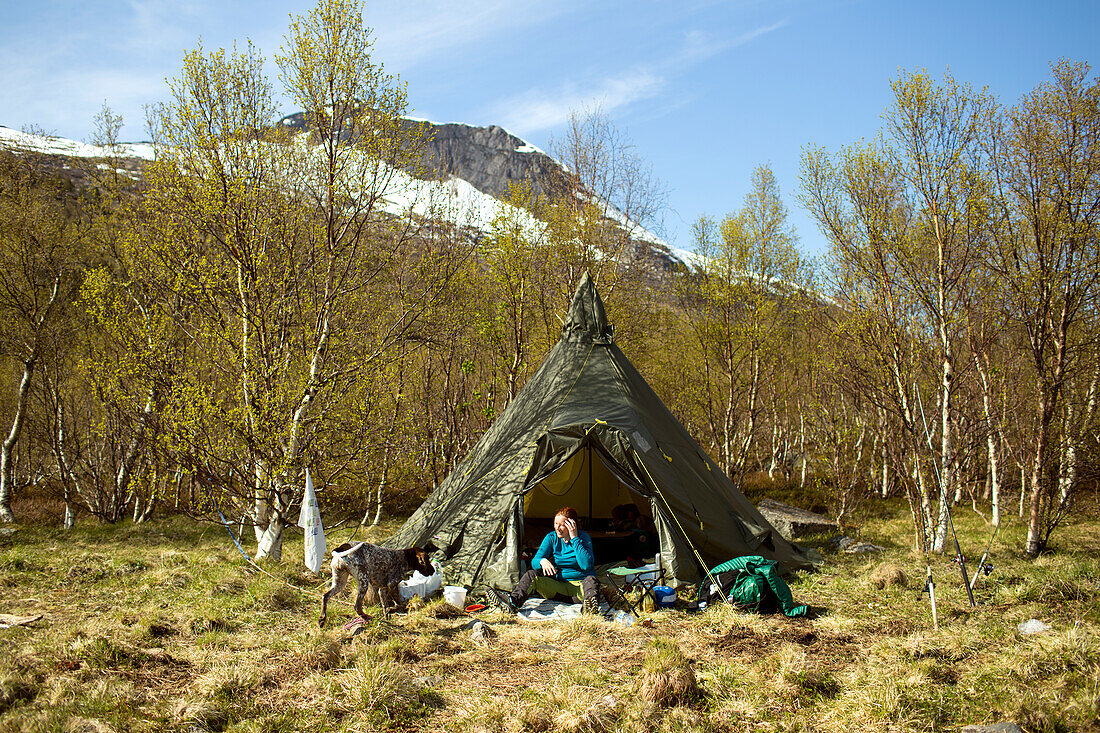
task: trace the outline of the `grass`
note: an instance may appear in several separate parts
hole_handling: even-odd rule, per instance
[[[1100,730],[1100,524],[1082,520],[1059,531],[1055,551],[1033,561],[1020,554],[1024,529],[1014,522],[1003,527],[993,550],[994,573],[980,578],[971,610],[951,558],[911,553],[911,532],[903,507],[886,505],[860,528],[860,538],[888,548],[879,555],[847,555],[830,550],[823,537],[811,542],[827,557],[821,570],[790,578],[795,599],[817,609],[812,620],[754,615],[719,606],[694,616],[677,611],[649,614],[652,626],[628,626],[586,617],[566,624],[521,622],[492,613],[480,615],[492,631],[483,639],[472,639],[467,617],[434,600],[384,622],[376,617],[356,634],[340,628],[353,614],[346,597],[331,607],[329,628],[315,626],[324,580],[305,572],[295,557],[257,571],[238,554],[218,527],[174,519],[110,527],[86,523],[69,532],[30,524],[0,539],[0,613],[46,616],[32,626],[0,630],[0,731],[605,731],[897,731],[958,730],[968,724],[1014,720],[1029,732]],[[962,545],[976,556],[988,541],[989,529],[978,516],[961,511],[956,519]],[[927,597],[919,594],[930,562],[936,582],[940,629],[934,629]],[[1034,617],[1052,626],[1048,633],[1021,637],[1016,625]]]

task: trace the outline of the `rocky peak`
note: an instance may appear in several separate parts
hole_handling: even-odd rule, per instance
[[[505,198],[512,183],[528,182],[535,193],[546,193],[556,175],[560,175],[563,169],[559,163],[527,142],[498,126],[477,127],[461,123],[449,123],[439,124],[420,120],[406,119],[407,126],[426,125],[425,158],[418,163],[424,169],[437,173],[443,178],[461,178],[482,192],[497,198]],[[307,130],[306,113],[298,112],[284,118],[278,123],[280,128],[303,132]]]
[[[510,184],[528,182],[535,193],[546,193],[555,176],[563,173],[560,164],[541,151],[498,126],[476,127],[458,123],[436,124],[430,123],[431,140],[426,144],[427,154],[424,164],[430,169],[438,170],[444,176],[462,178],[481,191],[498,198],[506,197]]]

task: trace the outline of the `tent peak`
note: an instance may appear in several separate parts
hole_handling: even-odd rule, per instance
[[[563,328],[562,338],[567,340],[590,341],[607,344],[613,341],[613,326],[608,322],[603,302],[589,273],[585,271],[580,280],[568,310],[568,316]]]

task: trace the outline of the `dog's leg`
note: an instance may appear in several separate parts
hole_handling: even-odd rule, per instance
[[[387,587],[387,591],[392,602],[395,610],[404,610],[405,606],[401,598],[399,590],[399,583],[395,582]]]
[[[377,587],[380,604],[382,608],[383,619],[388,621],[389,613],[390,596],[389,595],[389,587],[385,585],[381,585]]]
[[[356,597],[355,606],[356,612],[363,621],[368,620],[363,609],[363,601],[368,592],[371,587],[371,583],[364,578],[360,578],[358,582],[358,592]],[[383,606],[383,613],[384,611],[384,604]]]
[[[331,596],[340,592],[346,584],[349,574],[346,568],[339,566],[334,566],[332,569],[332,575],[330,588],[323,593],[321,614],[318,621],[320,627],[324,627],[327,616],[327,604]]]

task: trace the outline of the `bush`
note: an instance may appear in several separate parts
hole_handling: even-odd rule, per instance
[[[674,640],[663,637],[657,637],[650,642],[641,673],[635,683],[635,691],[642,700],[655,706],[664,707],[691,702],[699,696],[699,690],[695,674],[690,662]]]

